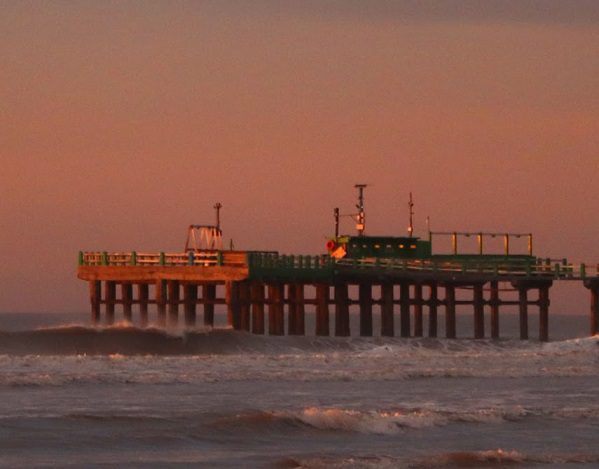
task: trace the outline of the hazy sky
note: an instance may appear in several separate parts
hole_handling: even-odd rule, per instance
[[[420,1],[312,1],[0,1],[0,311],[88,311],[87,285],[75,279],[78,250],[182,250],[189,223],[213,223],[213,203],[221,201],[224,233],[241,249],[272,249],[295,253],[323,253],[325,237],[333,231],[332,208],[353,209],[356,182],[372,183],[365,194],[369,234],[406,233],[408,192],[415,193],[416,232],[424,235],[426,215],[435,230],[485,230],[534,232],[536,254],[599,263],[599,2],[594,0]],[[554,294],[553,310],[588,310],[588,292],[579,286],[566,295]],[[343,231],[353,231],[348,220]]]

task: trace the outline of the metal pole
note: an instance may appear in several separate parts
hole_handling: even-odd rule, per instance
[[[216,211],[216,225],[217,229],[220,229],[220,209],[222,208],[222,204],[219,202],[217,202],[214,206],[214,207]]]

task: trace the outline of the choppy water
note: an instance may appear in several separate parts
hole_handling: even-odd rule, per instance
[[[217,467],[396,467],[424,468],[483,467],[599,467],[599,337],[586,337],[587,317],[552,315],[551,343],[523,342],[514,339],[484,340],[282,337],[260,337],[229,330],[165,331],[151,328],[143,330],[126,324],[96,329],[74,324],[78,318],[55,315],[0,315],[0,439],[0,464],[4,466],[161,466],[170,465]],[[516,318],[505,319],[505,331],[515,332]],[[462,319],[463,329],[471,330],[466,319]]]

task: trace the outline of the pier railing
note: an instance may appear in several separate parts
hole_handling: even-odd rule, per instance
[[[402,271],[440,272],[451,272],[459,274],[479,274],[495,276],[514,276],[541,277],[565,280],[582,280],[599,276],[599,264],[592,265],[583,263],[579,264],[571,264],[565,259],[515,258],[477,259],[473,257],[456,260],[438,260],[434,259],[418,260],[370,258],[356,259],[342,259],[337,261],[337,265],[361,269],[371,269],[375,268]]]
[[[174,253],[165,252],[153,253],[149,253],[133,251],[129,252],[115,252],[98,251],[94,252],[79,252],[79,266],[201,266],[205,267],[214,266],[230,266],[243,267],[247,265],[245,252],[233,251],[194,251]]]
[[[436,273],[475,274],[495,276],[519,276],[552,278],[558,280],[584,280],[590,278],[599,277],[599,264],[570,263],[565,259],[544,259],[525,256],[519,257],[466,256],[453,258],[442,257],[429,259],[403,259],[381,258],[342,259],[336,260],[326,255],[281,255],[275,252],[248,251],[195,251],[172,253],[167,252],[151,253],[133,251],[129,252],[116,252],[96,251],[79,253],[79,266],[194,266],[201,267],[220,266],[249,267],[251,278],[273,277],[290,278],[330,278],[338,268],[351,268],[359,270],[374,269]]]
[[[248,254],[248,264],[250,271],[250,276],[253,278],[274,277],[287,279],[291,278],[300,279],[304,277],[311,279],[322,279],[331,277],[334,271],[335,260],[327,255],[281,255],[277,253],[266,253],[254,252]]]

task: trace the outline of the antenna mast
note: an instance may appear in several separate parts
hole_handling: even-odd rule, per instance
[[[363,236],[365,229],[365,222],[364,199],[364,190],[367,186],[367,184],[355,184],[354,187],[358,189],[358,203],[355,207],[358,209],[358,213],[356,216],[356,228],[358,232],[358,236]]]
[[[414,205],[412,196],[412,192],[410,192],[409,195],[409,201],[408,205],[409,209],[409,223],[408,232],[410,239],[413,235],[414,228],[413,223],[413,216],[414,214],[413,209]]]
[[[220,209],[222,208],[222,204],[219,202],[217,202],[214,206],[213,208],[216,210],[216,227],[220,232]]]

